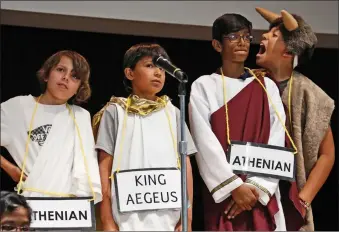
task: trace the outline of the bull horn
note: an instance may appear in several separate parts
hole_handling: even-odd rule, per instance
[[[288,31],[292,31],[298,28],[298,23],[294,17],[289,13],[285,10],[282,10],[281,13],[283,21],[285,27]]]
[[[257,7],[255,8],[258,13],[265,19],[270,23],[271,23],[276,20],[276,19],[280,17],[279,15],[272,12],[263,8]]]

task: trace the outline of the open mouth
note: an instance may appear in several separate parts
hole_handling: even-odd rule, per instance
[[[264,44],[262,43],[260,43],[260,46],[258,54],[260,55],[265,53],[266,52],[266,48]]]

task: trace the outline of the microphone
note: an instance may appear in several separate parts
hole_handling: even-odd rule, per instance
[[[180,82],[188,83],[188,78],[186,74],[180,69],[173,65],[171,62],[160,55],[158,55],[154,57],[152,61],[153,61],[154,65],[165,70],[165,72],[166,72],[175,78]]]

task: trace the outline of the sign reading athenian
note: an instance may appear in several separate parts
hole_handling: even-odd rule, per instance
[[[32,220],[31,227],[32,229],[53,230],[75,229],[82,230],[95,230],[95,220],[94,205],[93,201],[89,201],[92,197],[66,198],[53,198],[31,197],[26,197],[27,201],[32,209]]]
[[[181,206],[181,179],[180,170],[173,168],[155,168],[153,169],[143,169],[125,170],[114,173],[114,181],[119,211],[122,212],[141,211],[145,210],[166,209],[179,209]]]
[[[227,153],[227,160],[231,166],[234,173],[239,174],[254,174],[254,175],[271,177],[284,180],[293,181],[295,178],[295,154],[293,154],[293,150],[284,147],[274,146],[270,145],[236,141],[232,141],[231,145]]]

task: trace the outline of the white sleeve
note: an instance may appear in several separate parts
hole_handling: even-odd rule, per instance
[[[12,104],[15,103],[15,98],[13,98],[1,103],[1,146],[6,147],[10,145],[11,141],[12,135],[11,131],[14,129],[12,125],[12,120],[14,115],[12,115],[13,113],[13,107],[14,107],[18,104]]]
[[[280,95],[279,91],[275,83],[267,78],[265,78],[265,83],[267,91],[271,98],[272,102],[275,106],[280,117],[284,125],[280,121],[273,107],[269,100],[270,118],[270,132],[268,144],[278,146],[285,147],[285,132],[284,128],[286,117],[282,101]],[[262,205],[267,205],[271,197],[276,192],[279,183],[279,179],[271,178],[261,177],[250,175],[249,174],[246,183],[255,186],[258,191],[259,195],[259,200]]]
[[[231,167],[227,161],[225,153],[220,143],[213,132],[209,120],[210,112],[208,103],[202,96],[194,82],[191,89],[189,109],[189,117],[192,136],[198,151],[195,157],[198,165],[199,171],[205,183],[212,195],[216,203],[219,203],[228,198],[233,190],[243,184],[242,180],[232,172]]]

